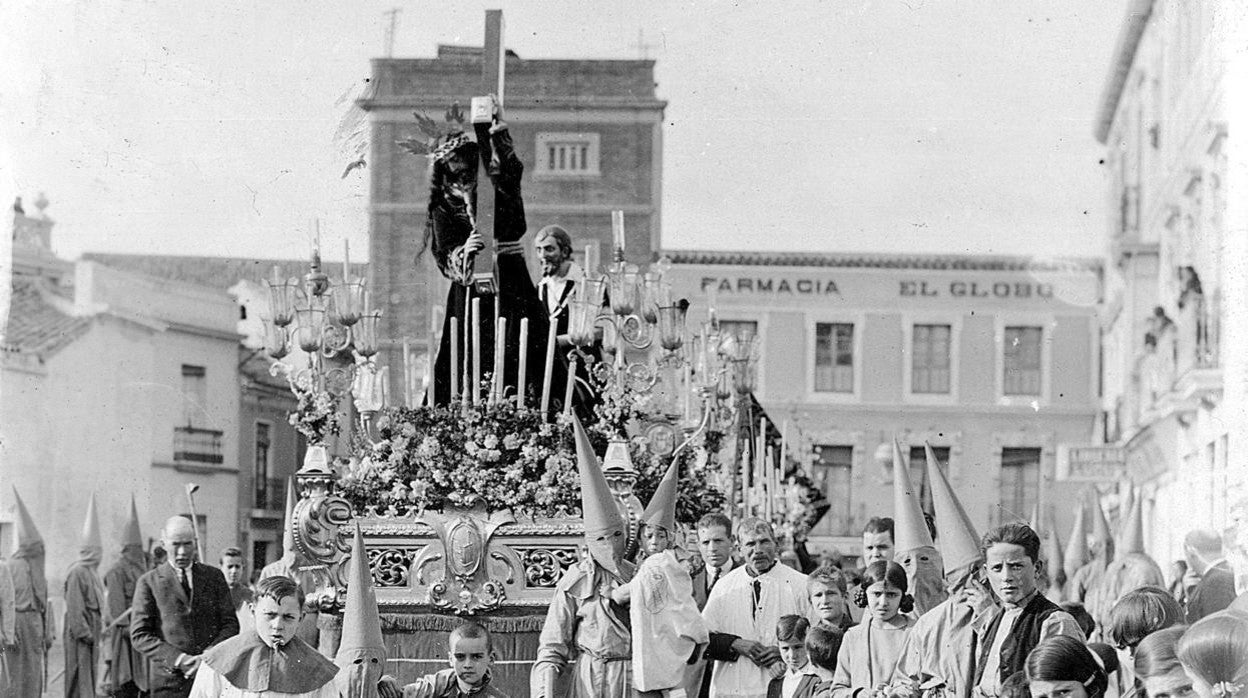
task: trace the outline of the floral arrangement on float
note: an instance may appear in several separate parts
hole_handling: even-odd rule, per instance
[[[530,519],[580,517],[580,485],[570,418],[564,413],[547,422],[539,411],[504,401],[463,406],[386,408],[377,419],[377,441],[357,444],[357,456],[341,469],[337,488],[359,513],[379,515],[482,506],[488,511],[505,511]],[[698,458],[698,452],[717,451],[722,434],[704,431],[695,444],[676,455],[683,463],[677,518],[688,523],[722,506],[725,498],[714,483],[708,458]],[[645,411],[649,396],[631,388],[625,383],[601,385],[603,398],[597,421],[587,428],[598,452],[604,452],[609,442],[653,417]],[[652,494],[671,460],[653,451],[647,437],[639,435],[626,440],[628,454],[638,474],[632,491],[644,502]]]

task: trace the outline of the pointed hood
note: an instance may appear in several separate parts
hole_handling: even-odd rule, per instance
[[[1106,552],[1105,558],[1106,562],[1112,559],[1113,535],[1101,504],[1099,493],[1095,489],[1091,492],[1089,504],[1092,509],[1092,544],[1100,544]]]
[[[89,499],[85,518],[80,539],[79,562],[98,565],[103,558],[103,548],[99,525],[95,494],[92,494]]]
[[[293,529],[294,521],[294,510],[297,499],[294,488],[294,484],[293,477],[288,477],[287,482],[285,508],[283,524],[283,536],[282,541],[283,551],[283,556],[290,555],[295,552],[295,545]]]
[[[659,526],[665,528],[670,534],[675,535],[676,531],[675,514],[678,492],[679,470],[679,459],[674,458],[642,514],[640,518],[641,522],[649,526]]]
[[[348,564],[346,603],[344,607],[340,645],[337,655],[340,665],[345,653],[360,651],[376,652],[385,657],[385,649],[380,626],[380,618],[366,549],[361,530],[356,522],[351,557]]]
[[[1125,518],[1125,522],[1122,531],[1120,543],[1117,547],[1117,553],[1121,555],[1133,553],[1144,553],[1144,539],[1142,517],[1142,495],[1137,491],[1131,502],[1131,506]]]
[[[143,549],[143,539],[141,534],[136,503],[132,495],[129,517],[123,528],[121,543],[122,547],[135,546]]]
[[[1046,507],[1044,511],[1038,511],[1037,518],[1042,528],[1043,532],[1039,534],[1041,538],[1041,555],[1045,562],[1045,569],[1052,583],[1059,587],[1064,586],[1066,578],[1063,562],[1064,554],[1058,531],[1052,517],[1049,513],[1050,509]]]
[[[1033,531],[1037,533],[1037,535],[1043,538],[1041,508],[1038,501],[1033,507],[1029,524]]]
[[[43,540],[22,499],[15,488],[13,488],[16,509],[18,515],[15,528],[15,548],[18,552],[38,546],[42,556]]]
[[[582,512],[585,537],[590,554],[596,562],[611,572],[618,574],[617,557],[622,554],[627,539],[624,520],[602,471],[601,465],[579,418],[573,415],[574,436],[576,444],[578,468],[581,484]]]
[[[21,560],[27,564],[37,605],[41,609],[47,609],[47,584],[45,572],[45,554],[44,543],[21,497],[14,487],[13,491],[18,518],[15,526],[16,546],[11,558]]]
[[[899,552],[924,547],[935,547],[924,518],[917,491],[912,484],[906,464],[903,458],[899,442],[894,437],[893,466],[895,551]]]
[[[936,515],[935,522],[940,543],[940,550],[946,575],[983,561],[980,545],[980,538],[941,467],[930,445],[925,445],[928,477],[931,487],[933,503]]]
[[[1067,579],[1073,579],[1077,571],[1088,562],[1087,536],[1085,518],[1086,506],[1082,498],[1077,501],[1074,524],[1069,538],[1066,544],[1062,565]]]

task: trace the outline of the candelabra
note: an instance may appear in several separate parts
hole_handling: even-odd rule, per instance
[[[382,311],[371,309],[365,279],[351,275],[348,249],[344,260],[341,280],[333,280],[321,269],[319,246],[312,253],[309,271],[302,279],[282,278],[276,266],[268,283],[268,318],[263,318],[265,351],[276,361],[271,370],[275,375],[284,374],[300,403],[297,428],[308,437],[309,447],[303,469],[326,469],[328,465],[327,441],[338,431],[338,407],[340,400],[354,393],[364,429],[368,431],[372,416],[385,404],[385,369],[379,370],[372,358],[378,351],[378,328]],[[296,347],[306,355],[306,364],[300,368],[282,361]]]

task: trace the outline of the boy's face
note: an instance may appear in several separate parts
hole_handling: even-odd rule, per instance
[[[464,684],[472,686],[480,685],[484,679],[492,661],[488,647],[488,641],[486,637],[476,638],[468,638],[457,635],[453,635],[450,642],[449,657],[451,665],[458,679]]]
[[[242,558],[237,556],[224,556],[221,560],[221,568],[228,584],[232,585],[237,584],[242,581],[243,562]]]
[[[779,641],[778,645],[780,654],[788,669],[795,671],[802,669],[808,662],[808,652],[803,639],[792,638],[788,640]]]
[[[280,602],[270,597],[261,597],[252,604],[252,612],[256,631],[266,645],[272,648],[282,647],[292,639],[302,617],[302,611],[294,595],[281,598]]]
[[[1036,588],[1036,581],[1039,570],[1037,564],[1027,554],[1022,546],[1008,543],[998,542],[987,549],[985,566],[993,590],[1002,601],[1009,605],[1017,605],[1033,593]]]
[[[862,554],[864,567],[876,561],[892,561],[894,555],[892,535],[886,531],[881,532],[863,532],[862,537]]]
[[[832,624],[839,623],[844,612],[845,606],[844,598],[839,589],[822,581],[817,581],[810,582],[809,595],[811,605],[822,620]]]
[[[671,538],[666,528],[660,526],[646,525],[643,529],[643,539],[646,554],[655,554],[668,549],[671,545]]]

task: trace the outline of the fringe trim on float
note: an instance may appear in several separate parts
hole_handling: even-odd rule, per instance
[[[465,617],[437,614],[422,614],[416,615],[392,613],[381,613],[381,627],[382,631],[415,632],[449,632],[466,621],[475,622],[483,626],[492,633],[540,632],[545,622],[545,613],[540,615],[505,617]]]

